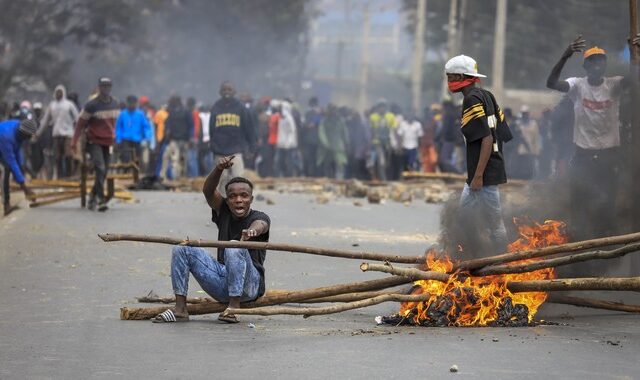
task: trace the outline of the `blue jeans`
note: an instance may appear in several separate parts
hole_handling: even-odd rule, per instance
[[[507,247],[507,235],[506,230],[502,216],[499,191],[498,186],[484,186],[480,189],[476,191],[472,190],[469,185],[465,183],[460,200],[460,205],[462,213],[471,213],[482,216],[479,221],[486,220],[486,227],[496,252],[505,252]]]
[[[261,278],[251,259],[248,249],[230,248],[225,249],[225,265],[212,258],[203,248],[184,246],[174,246],[172,250],[171,275],[174,294],[186,296],[188,291],[189,272],[196,279],[204,291],[220,302],[227,302],[230,297],[241,297],[241,302],[250,301],[257,298]]]

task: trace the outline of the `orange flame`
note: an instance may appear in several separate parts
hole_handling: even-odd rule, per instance
[[[446,283],[432,280],[421,280],[414,282],[415,289],[413,294],[431,293],[431,298],[426,302],[406,302],[401,305],[400,315],[404,317],[411,317],[414,323],[419,324],[430,318],[427,313],[432,305],[436,309],[441,309],[438,302],[444,302],[442,296],[446,296],[453,301],[453,306],[449,309],[447,317],[450,325],[457,326],[486,326],[497,320],[499,309],[507,297],[511,298],[513,305],[521,304],[528,308],[528,322],[532,321],[538,309],[546,299],[547,294],[543,292],[511,293],[506,286],[507,282],[516,281],[551,279],[555,277],[555,272],[552,267],[531,272],[481,277],[468,276],[468,274],[454,273]],[[519,220],[514,218],[514,223],[518,226],[520,238],[508,245],[508,252],[515,252],[528,250],[566,243],[565,224],[559,221],[547,220],[542,224],[534,223],[526,224]],[[434,251],[430,251],[427,256],[427,265],[429,270],[447,273],[453,271],[454,264],[448,256],[438,257]],[[535,261],[536,259],[515,261],[513,264]]]

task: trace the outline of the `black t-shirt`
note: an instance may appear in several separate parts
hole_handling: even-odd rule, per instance
[[[506,183],[507,179],[502,149],[502,143],[508,141],[512,138],[502,112],[495,101],[492,94],[485,90],[479,88],[475,88],[464,97],[461,127],[466,143],[467,181],[469,185],[474,177],[480,156],[482,139],[487,136],[493,136],[492,152],[483,175],[483,186],[491,186]],[[490,128],[488,117],[493,115],[496,119],[495,128]]]
[[[240,241],[243,229],[248,229],[253,222],[257,220],[261,220],[266,222],[270,227],[270,218],[265,213],[254,210],[250,210],[249,214],[242,219],[235,219],[232,214],[224,198],[219,213],[212,209],[212,220],[218,227],[218,240],[223,241],[237,240]],[[266,256],[266,250],[253,249],[249,251],[254,266],[259,273],[261,278],[258,293],[258,297],[264,295],[266,289],[265,282],[265,274],[264,263]],[[251,241],[265,242],[269,242],[269,229],[266,233],[251,239]],[[224,265],[224,248],[217,248],[217,260]]]

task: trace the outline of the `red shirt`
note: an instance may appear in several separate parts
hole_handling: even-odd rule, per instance
[[[278,126],[280,118],[280,114],[279,113],[275,113],[273,114],[272,114],[269,120],[268,127],[269,125],[268,141],[267,141],[269,145],[276,145],[277,141],[278,131]]]

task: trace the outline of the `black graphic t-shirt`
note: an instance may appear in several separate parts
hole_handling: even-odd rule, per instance
[[[212,209],[212,220],[218,227],[218,240],[222,241],[241,240],[242,232],[243,229],[248,229],[254,221],[261,220],[265,222],[270,226],[270,218],[265,213],[255,210],[251,210],[247,216],[241,219],[235,219],[232,214],[228,206],[225,198],[222,203],[219,213]],[[266,289],[265,282],[265,274],[264,263],[266,256],[266,250],[252,249],[249,252],[254,266],[259,273],[261,278],[258,293],[258,297],[264,295]],[[266,233],[251,239],[251,241],[265,242],[269,242],[269,229]],[[217,260],[224,265],[224,248],[217,248]]]
[[[509,141],[512,137],[502,111],[496,103],[492,94],[485,90],[479,88],[475,88],[464,97],[461,125],[462,132],[465,138],[466,144],[467,178],[467,183],[470,184],[475,174],[481,151],[482,139],[487,136],[492,136],[493,140],[492,151],[483,175],[483,186],[492,186],[507,182],[502,146],[503,142]],[[495,116],[495,121],[491,127],[489,118]]]

